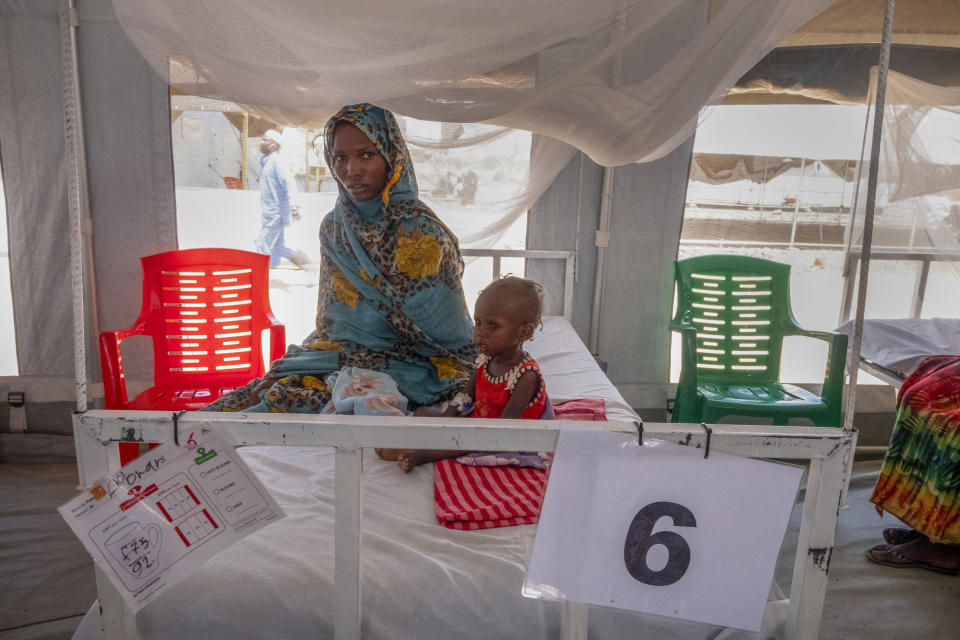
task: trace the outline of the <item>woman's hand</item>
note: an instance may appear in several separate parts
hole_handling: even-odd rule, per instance
[[[256,401],[259,401],[259,396],[260,392],[270,388],[275,383],[281,379],[279,378],[263,378],[256,386],[252,391],[252,395]]]

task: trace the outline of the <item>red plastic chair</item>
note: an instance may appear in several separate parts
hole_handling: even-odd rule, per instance
[[[286,347],[284,326],[275,318],[270,308],[268,294],[269,259],[267,255],[238,250],[217,248],[170,251],[141,258],[143,293],[140,315],[132,326],[124,330],[102,332],[99,339],[106,409],[159,410],[178,411],[199,409],[265,372],[261,343],[262,332],[269,329],[271,361],[283,355]],[[154,358],[154,386],[128,401],[119,343],[133,335],[147,335],[152,338]],[[122,465],[138,457],[138,443],[120,443]]]

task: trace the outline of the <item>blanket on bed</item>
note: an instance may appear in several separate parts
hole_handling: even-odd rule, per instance
[[[434,475],[435,510],[438,522],[447,528],[463,530],[474,530],[534,523],[538,522],[550,469],[519,467],[509,463],[499,466],[474,466],[457,463],[453,458],[436,463]],[[574,400],[554,405],[555,419],[602,421],[606,419],[604,401],[596,398]]]

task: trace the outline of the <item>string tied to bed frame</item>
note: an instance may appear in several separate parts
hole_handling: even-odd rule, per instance
[[[710,449],[712,432],[712,428],[705,423],[700,422],[700,425],[704,430],[706,434],[706,438],[704,454],[704,459],[707,459],[709,455]]]
[[[185,411],[181,411],[179,412],[175,412],[172,417],[173,423],[173,429],[174,441],[175,445],[179,447],[179,434],[178,432],[179,428],[178,421],[181,416],[187,412]]]

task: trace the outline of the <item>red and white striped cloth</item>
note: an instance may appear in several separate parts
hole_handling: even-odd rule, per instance
[[[458,464],[452,458],[436,463],[434,481],[436,514],[439,522],[450,529],[472,530],[534,523],[538,521],[549,471],[530,468],[519,468],[511,466],[481,467]]]
[[[463,530],[474,530],[538,522],[549,471],[511,466],[483,467],[458,464],[452,458],[436,463],[434,472],[435,510],[438,522],[447,528]],[[591,420],[605,420],[603,399],[582,399],[554,405],[556,419]]]

